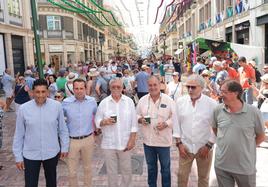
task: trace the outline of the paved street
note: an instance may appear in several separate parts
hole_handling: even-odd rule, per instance
[[[23,173],[18,171],[15,167],[15,162],[12,153],[12,146],[13,135],[15,128],[15,112],[10,112],[5,114],[4,121],[4,145],[0,153],[0,165],[4,165],[4,169],[0,171],[0,186],[11,187],[20,187],[24,186]],[[257,187],[268,187],[268,177],[267,179],[268,167],[267,165],[268,161],[268,144],[263,143],[262,148],[258,148],[257,175]],[[102,187],[107,186],[107,178],[103,169],[102,168],[104,163],[101,151],[96,140],[96,145],[92,169],[93,171],[93,187]],[[147,178],[147,173],[145,160],[141,161],[143,162],[134,161],[135,169],[134,173],[140,173],[137,168],[142,164],[142,174],[133,174],[134,187],[143,187],[147,186],[146,180]],[[68,186],[67,168],[66,164],[62,161],[60,161],[58,167],[58,186],[62,187],[64,186]],[[172,186],[176,186],[177,177],[178,161],[178,155],[177,150],[174,145],[171,150],[172,160]],[[140,158],[144,158],[142,145],[140,138],[133,153],[136,157]],[[197,174],[194,168],[191,174],[189,187],[193,187],[197,186]],[[214,170],[212,169],[210,181],[210,186],[217,186]],[[45,186],[45,182],[43,172],[41,172],[39,186]],[[82,183],[82,168],[80,167],[79,178]]]

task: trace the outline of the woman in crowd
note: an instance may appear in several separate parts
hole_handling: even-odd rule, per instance
[[[49,98],[54,99],[56,93],[58,89],[57,88],[56,81],[56,77],[53,73],[53,75],[49,75],[48,77],[49,89],[48,87],[49,91]]]
[[[182,96],[183,94],[183,86],[181,82],[180,81],[180,77],[178,72],[174,72],[172,75],[173,80],[168,83],[167,88],[167,93],[172,99],[176,101],[178,97]]]
[[[90,96],[95,98],[96,102],[99,103],[100,101],[100,99],[97,93],[96,94],[96,90],[95,87],[96,89],[97,78],[99,75],[99,73],[96,68],[91,68],[89,71],[88,76],[87,87],[86,94]]]
[[[61,91],[57,91],[54,98],[56,101],[62,102],[64,98],[64,92]]]
[[[16,84],[14,92],[14,97],[15,107],[16,113],[18,110],[20,105],[25,103],[29,101],[31,99],[29,93],[30,89],[27,85],[24,77],[23,76],[19,76],[17,80],[17,84]]]
[[[67,98],[68,97],[74,95],[73,88],[73,81],[78,78],[78,74],[71,72],[70,72],[67,77],[66,79],[67,81],[65,85],[65,90]]]

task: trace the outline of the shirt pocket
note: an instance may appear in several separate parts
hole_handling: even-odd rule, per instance
[[[255,136],[255,131],[253,126],[249,126],[241,128],[242,131],[245,137],[247,137],[249,139],[255,140],[256,134]]]
[[[229,119],[221,119],[223,120],[219,120],[218,122],[217,137],[219,138],[223,138],[225,135],[228,129],[231,124],[231,120]]]
[[[164,122],[168,120],[171,116],[172,115],[169,107],[165,107],[167,108],[160,108],[158,112],[158,118],[159,122]]]

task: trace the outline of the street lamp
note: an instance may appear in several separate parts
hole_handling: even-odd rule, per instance
[[[161,35],[160,33],[160,38],[162,38],[164,43],[163,48],[163,54],[165,58],[166,42],[165,44],[166,38],[166,34],[164,31]]]
[[[102,55],[103,57],[102,53],[103,55],[102,51],[102,47],[105,41],[105,38],[103,34],[101,33],[99,33],[99,37],[100,49],[101,60],[101,64],[103,64],[103,58]]]
[[[118,42],[117,45],[117,51],[118,61],[119,59],[120,55],[119,57],[120,53],[119,48],[120,44]]]

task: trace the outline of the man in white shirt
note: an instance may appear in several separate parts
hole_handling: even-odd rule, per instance
[[[134,104],[132,99],[122,94],[123,88],[123,83],[122,79],[115,78],[110,80],[109,85],[111,91],[111,95],[104,99],[100,104],[97,111],[95,119],[96,127],[102,129],[103,137],[101,147],[104,151],[104,155],[107,168],[108,178],[108,186],[111,187],[130,187],[132,179],[131,160],[131,151],[135,144],[136,137],[136,133],[138,129],[136,113]],[[118,186],[118,181],[117,168],[119,162],[121,174],[122,172],[122,183]]]
[[[198,174],[198,187],[209,187],[209,175],[211,166],[212,156],[213,151],[212,150],[213,145],[215,142],[215,136],[212,130],[211,125],[213,121],[213,112],[217,105],[216,101],[212,99],[207,96],[202,94],[202,91],[205,85],[205,81],[200,75],[194,74],[187,79],[186,86],[188,91],[188,95],[182,97],[177,100],[176,105],[177,111],[178,123],[174,125],[174,133],[173,135],[176,139],[176,146],[178,147],[180,156],[179,163],[178,186],[183,187],[187,187],[189,175],[191,171],[192,164],[195,158],[197,164]]]

